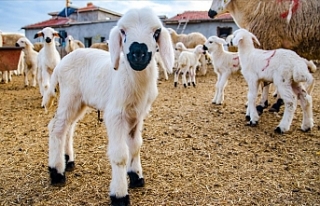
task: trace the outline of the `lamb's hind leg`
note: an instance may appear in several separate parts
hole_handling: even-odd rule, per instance
[[[284,102],[285,106],[284,113],[282,118],[279,124],[275,130],[276,133],[283,133],[289,130],[290,128],[291,123],[294,116],[294,113],[296,109],[297,105],[297,98],[291,86],[287,84],[283,84],[279,86],[277,84],[277,87],[278,91]]]
[[[311,130],[314,125],[313,119],[312,102],[312,97],[308,94],[300,83],[297,87],[294,87],[294,90],[297,95],[301,105],[303,113],[303,118],[301,126],[302,131],[304,131],[306,132]]]
[[[66,180],[65,173],[66,164],[65,159],[65,155],[66,137],[67,133],[70,129],[71,124],[75,121],[79,113],[80,113],[81,103],[74,99],[69,97],[63,99],[62,95],[59,101],[59,105],[56,113],[54,117],[50,122],[48,128],[49,126],[49,170],[51,182],[52,185],[61,185],[65,184]]]
[[[67,133],[66,139],[65,150],[65,157],[66,167],[66,171],[70,171],[74,170],[75,166],[74,159],[73,140],[73,137],[77,122],[85,115],[87,107],[83,105],[82,104],[81,108],[77,114],[74,121],[71,124]]]
[[[129,139],[128,137],[127,142],[129,149],[129,161],[127,167],[127,172],[130,179],[130,183],[129,186],[130,188],[143,187],[144,185],[144,178],[143,178],[141,162],[140,157],[140,150],[142,143],[141,131],[142,131],[143,120],[141,120],[137,122],[137,123],[132,129],[129,134]]]

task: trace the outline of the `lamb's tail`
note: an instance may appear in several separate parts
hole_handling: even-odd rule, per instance
[[[303,59],[307,65],[310,73],[312,73],[316,72],[317,68],[317,67],[312,60],[308,61],[308,60],[303,58]]]
[[[50,86],[46,91],[45,89],[42,101],[42,106],[43,108],[44,106],[46,113],[48,108],[49,109],[53,104],[54,100],[57,95],[56,92],[56,88],[58,84],[58,70],[59,69],[55,68],[51,76],[50,82]]]

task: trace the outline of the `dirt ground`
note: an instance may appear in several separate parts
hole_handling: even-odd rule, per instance
[[[211,70],[207,75],[197,77],[198,84],[196,88],[191,87],[186,89],[180,84],[176,89],[173,85],[173,78],[171,74],[169,81],[159,80],[159,96],[153,105],[151,113],[145,121],[143,134],[144,142],[141,153],[143,170],[146,183],[145,188],[129,190],[132,205],[282,205],[320,205],[320,87],[316,85],[313,95],[313,106],[315,126],[311,132],[305,133],[299,130],[303,116],[299,105],[289,132],[283,135],[278,135],[273,132],[279,122],[283,112],[283,107],[279,114],[264,112],[257,127],[246,126],[245,109],[247,86],[240,73],[231,77],[225,91],[225,103],[219,106],[211,104],[216,77]],[[13,82],[0,85],[0,205],[109,205],[109,187],[112,169],[106,156],[107,139],[105,126],[97,121],[97,113],[93,110],[80,121],[77,128],[74,141],[76,170],[67,174],[67,185],[63,187],[54,187],[49,184],[48,163],[48,133],[47,126],[54,113],[54,107],[47,115],[40,106],[41,100],[38,88],[24,88],[22,76],[14,76]],[[314,75],[319,83],[320,77],[319,69]],[[270,95],[270,102],[274,102],[274,98]]]

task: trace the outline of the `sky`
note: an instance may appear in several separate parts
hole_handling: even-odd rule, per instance
[[[4,33],[20,33],[24,34],[24,30],[21,27],[47,20],[52,17],[47,13],[54,12],[60,12],[66,6],[66,0],[0,0],[0,30]],[[92,0],[71,0],[72,6],[80,8],[85,7],[88,2],[92,2],[96,6],[100,7],[123,14],[128,10],[132,8],[151,7],[159,15],[165,15],[169,18],[185,11],[208,11],[211,4],[211,0],[200,0],[196,1],[180,0],[141,0],[137,1],[119,0],[104,0],[100,1]]]

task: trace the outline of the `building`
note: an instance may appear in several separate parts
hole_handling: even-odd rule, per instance
[[[33,42],[42,41],[42,39],[33,39],[34,35],[39,31],[45,27],[51,27],[58,31],[63,37],[67,37],[67,35],[71,35],[84,43],[86,47],[90,47],[92,43],[102,42],[108,39],[110,30],[116,25],[117,21],[122,15],[118,13],[96,6],[91,3],[87,3],[86,7],[81,8],[71,7],[67,4],[65,8],[60,12],[52,12],[48,14],[52,17],[45,21],[21,27],[25,30],[25,36]],[[233,19],[229,14],[223,14],[214,19],[210,19],[208,16],[207,11],[187,11],[168,19],[166,16],[158,16],[163,22],[166,27],[173,28],[179,33],[189,33],[197,31],[203,34],[207,37],[214,35],[225,37],[238,28]],[[65,44],[65,39],[61,38],[59,41],[63,48]]]
[[[42,40],[38,39],[34,40],[33,38],[36,33],[45,27],[51,27],[60,32],[60,36],[67,37],[67,35],[72,35],[76,39],[80,40],[84,43],[86,47],[90,47],[92,43],[102,42],[108,39],[109,33],[112,27],[116,25],[117,21],[122,15],[118,13],[96,6],[91,3],[87,3],[87,6],[83,8],[67,7],[60,12],[55,12],[49,13],[51,19],[22,27],[25,31],[25,36],[33,42],[40,41]],[[65,43],[65,39],[63,38],[59,40],[62,47]]]
[[[208,11],[186,11],[182,14],[178,14],[171,18],[164,20],[165,26],[174,29],[179,33],[183,33],[187,34],[196,31],[201,33],[207,37],[214,35],[221,37],[226,37],[234,32],[238,27],[229,13],[223,14],[213,19],[208,16]]]

